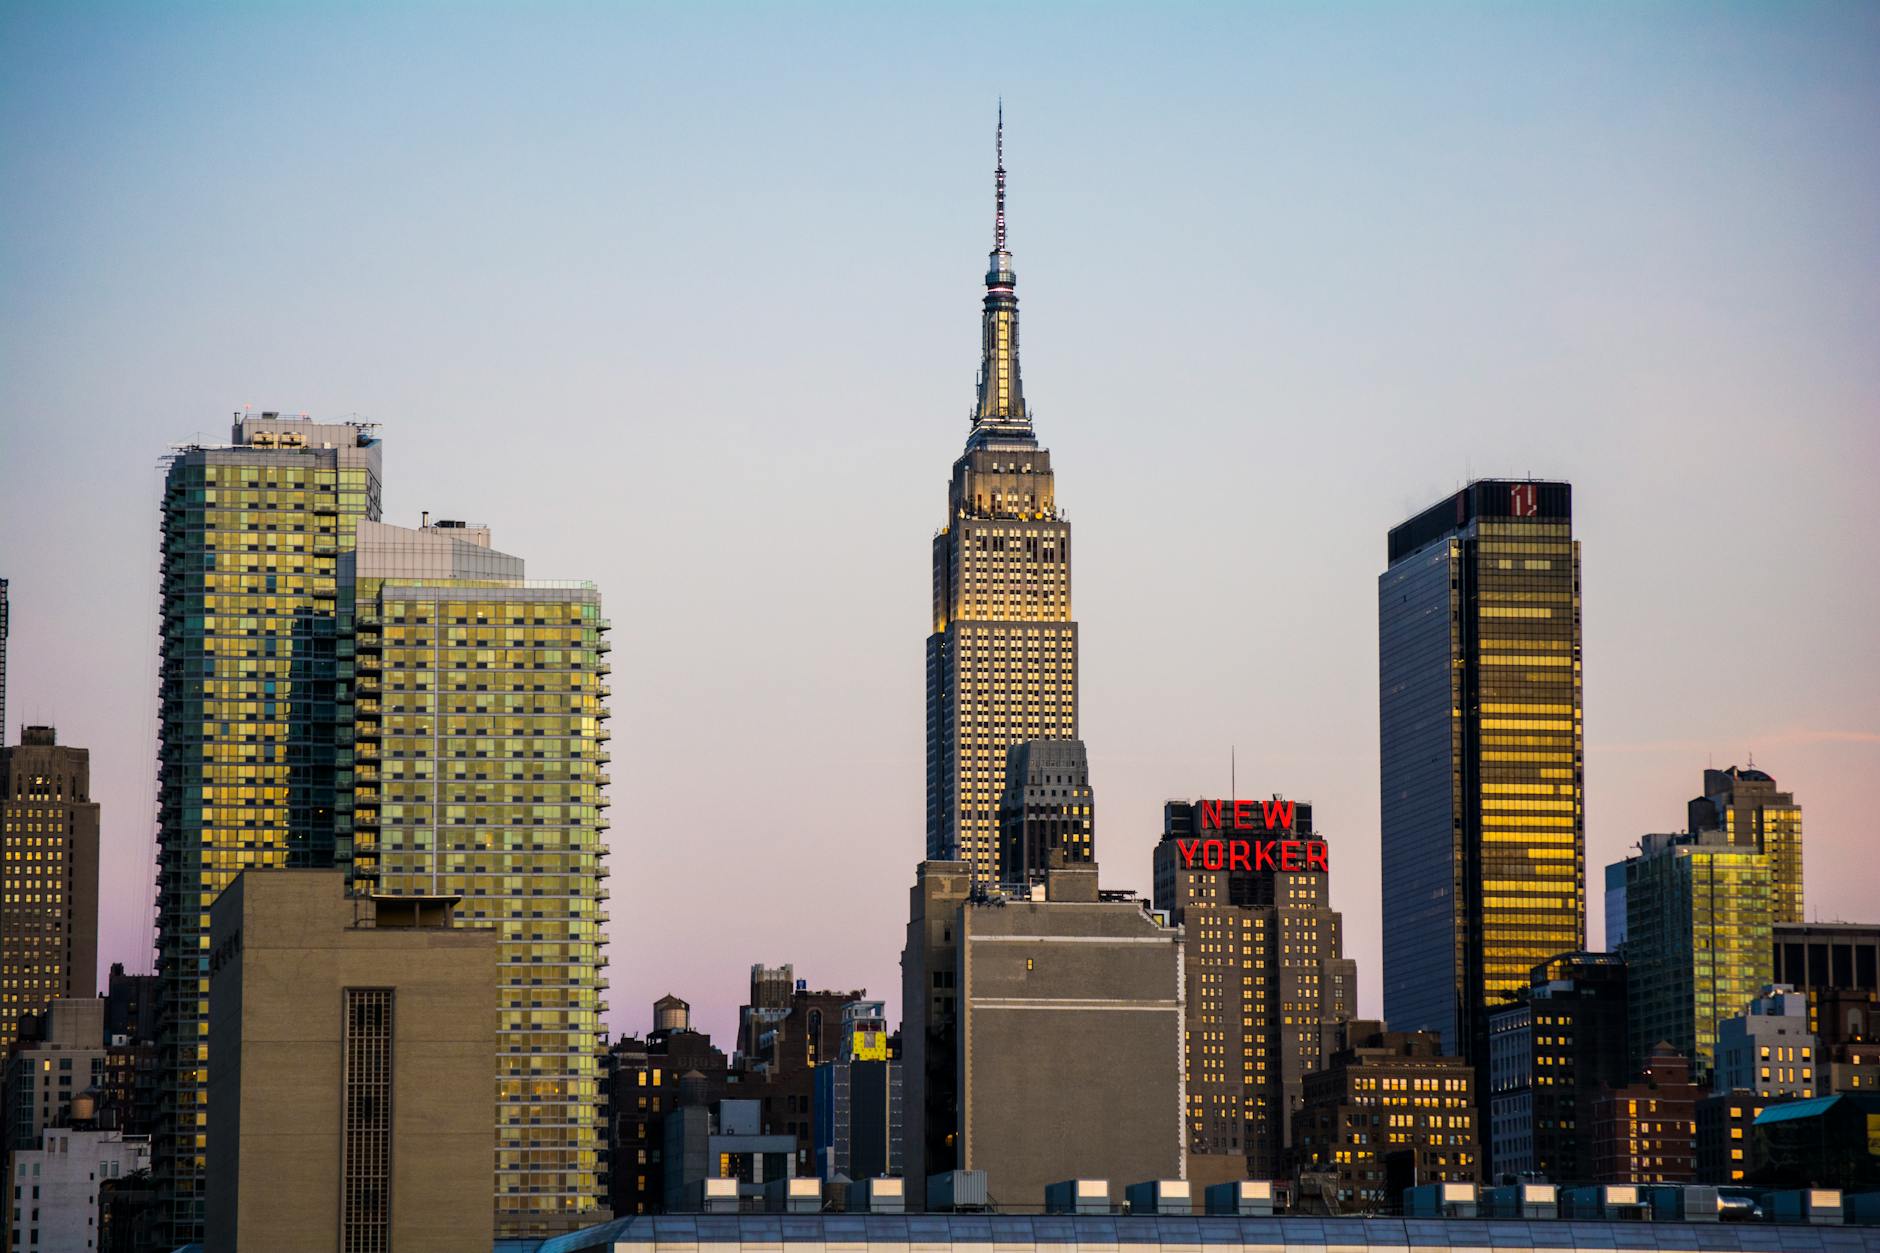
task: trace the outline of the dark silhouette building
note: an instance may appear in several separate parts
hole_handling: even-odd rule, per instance
[[[1626,965],[1615,953],[1566,953],[1533,968],[1528,996],[1522,1003],[1495,1011],[1490,1017],[1490,1114],[1488,1168],[1493,1175],[1534,1174],[1563,1186],[1591,1183],[1595,1173],[1587,1139],[1594,1124],[1594,1101],[1603,1088],[1623,1086],[1628,1077]]]
[[[1042,882],[1046,871],[1094,862],[1094,801],[1085,746],[1079,740],[1029,740],[1011,747],[1006,763],[1005,786],[1000,808],[999,882],[1008,886]]]
[[[718,1101],[731,1091],[739,1077],[732,1071],[724,1052],[713,1045],[710,1036],[691,1028],[687,1003],[668,995],[655,1003],[655,1028],[643,1039],[624,1036],[609,1049],[607,1064],[609,1126],[608,1131],[609,1202],[615,1216],[660,1212],[665,1194],[664,1122],[684,1096],[700,1106]]]

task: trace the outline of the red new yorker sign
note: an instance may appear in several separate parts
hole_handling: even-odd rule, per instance
[[[1294,801],[1276,799],[1268,801],[1232,800],[1202,800],[1195,805],[1197,830],[1221,833],[1215,838],[1176,839],[1185,869],[1328,873],[1328,848],[1323,841],[1282,837],[1265,839],[1227,838],[1226,832],[1292,832],[1295,815]]]

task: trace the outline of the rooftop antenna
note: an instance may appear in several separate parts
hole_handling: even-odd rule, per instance
[[[1230,746],[1230,800],[1237,798],[1237,746]]]
[[[995,251],[1003,253],[1006,249],[1005,194],[1005,181],[1006,173],[1003,163],[1003,125],[1001,96],[998,103],[998,117],[996,135],[996,146],[997,160],[995,174]]]

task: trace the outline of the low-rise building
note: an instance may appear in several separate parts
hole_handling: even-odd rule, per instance
[[[1700,1097],[1695,1108],[1695,1179],[1697,1183],[1717,1186],[1746,1184],[1754,1167],[1754,1120],[1764,1109],[1764,1101],[1753,1092],[1743,1089],[1734,1089]]]
[[[1591,1182],[1594,1173],[1586,1139],[1593,1122],[1592,1100],[1603,1087],[1622,1085],[1627,1077],[1626,965],[1615,953],[1567,953],[1533,967],[1527,999],[1490,1015],[1490,1169],[1495,1175],[1532,1173],[1566,1186]]]
[[[1661,1042],[1652,1048],[1637,1080],[1623,1088],[1603,1090],[1593,1103],[1592,1145],[1594,1177],[1599,1183],[1625,1184],[1688,1183],[1695,1178],[1695,1112],[1700,1089],[1692,1080],[1690,1062],[1667,1043]]]
[[[1771,985],[1740,1014],[1722,1020],[1717,1026],[1716,1065],[1711,1084],[1714,1091],[1746,1090],[1765,1100],[1814,1097],[1819,1086],[1817,1039],[1810,1030],[1808,996],[1783,985]]]
[[[1400,1206],[1402,1187],[1410,1183],[1474,1183],[1480,1178],[1473,1068],[1462,1058],[1444,1055],[1436,1033],[1385,1031],[1379,1022],[1359,1020],[1347,1024],[1344,1046],[1333,1053],[1326,1068],[1304,1078],[1304,1104],[1295,1122],[1293,1165],[1303,1199],[1320,1200],[1332,1213],[1380,1212]]]
[[[99,1191],[105,1182],[126,1178],[150,1166],[150,1144],[147,1137],[126,1137],[119,1131],[84,1127],[53,1127],[44,1130],[39,1148],[13,1150],[11,1156],[9,1209],[12,1253],[97,1253],[102,1216]]]
[[[815,1068],[815,1162],[821,1178],[858,1180],[901,1175],[904,1107],[902,1070],[886,1022],[883,1001],[857,1001],[843,1009],[842,1041],[836,1059]]]
[[[106,1055],[103,1030],[105,1003],[101,998],[54,999],[43,1011],[22,1015],[18,1020],[19,1035],[0,1073],[5,1098],[0,1103],[6,1114],[4,1145],[6,1151],[37,1148],[43,1129],[71,1122],[73,1102],[84,1093],[101,1091],[105,1087]]]
[[[713,1044],[710,1036],[691,1028],[688,1003],[670,994],[655,1003],[655,1026],[645,1039],[624,1036],[610,1048],[605,1071],[608,1083],[610,1204],[616,1216],[659,1212],[664,1204],[664,1125],[667,1115],[678,1106],[683,1088],[694,1104],[708,1104],[723,1098],[740,1076],[731,1071],[725,1054]]]

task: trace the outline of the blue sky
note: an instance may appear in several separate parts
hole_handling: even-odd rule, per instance
[[[1705,766],[1755,758],[1805,805],[1811,912],[1872,916],[1871,780],[1880,775],[1880,503],[1880,12],[1865,4],[1064,5],[3,5],[0,19],[0,572],[14,580],[11,720],[57,721],[63,740],[90,745],[107,834],[105,953],[146,963],[154,698],[157,460],[171,442],[220,437],[242,405],[383,422],[387,521],[451,515],[488,523],[535,576],[596,579],[615,623],[612,1021],[636,1028],[670,989],[727,1033],[749,963],[792,961],[810,982],[896,996],[906,890],[922,846],[922,645],[928,618],[928,546],[972,400],[980,274],[990,242],[992,109],[1003,95],[1027,387],[1074,528],[1083,699],[1106,883],[1145,888],[1163,798],[1221,792],[1232,747],[1245,792],[1313,800],[1368,1012],[1378,1007],[1375,581],[1388,527],[1478,474],[1572,479],[1584,545],[1589,875],[1597,943],[1599,868],[1644,832],[1674,827]]]

